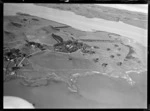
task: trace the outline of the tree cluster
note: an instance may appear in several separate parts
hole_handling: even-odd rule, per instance
[[[42,45],[39,43],[27,41],[26,40],[27,44],[27,45],[31,46],[31,45],[35,46],[35,47],[40,49],[41,50],[46,50],[46,46],[45,48],[44,45]]]
[[[65,42],[58,43],[54,45],[54,49],[61,52],[70,53],[77,51],[77,50],[82,48],[83,44],[83,43],[77,41],[73,41],[69,40],[67,41],[63,41]]]

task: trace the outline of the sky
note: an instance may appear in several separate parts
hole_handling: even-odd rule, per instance
[[[104,6],[113,7],[111,8],[125,9],[126,10],[139,12],[146,13],[147,15],[148,11],[148,4],[95,4],[97,5]]]

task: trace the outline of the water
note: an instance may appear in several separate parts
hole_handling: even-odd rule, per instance
[[[4,4],[4,15],[14,15],[18,12],[26,13],[32,15],[46,19],[55,21],[61,23],[66,24],[78,29],[85,31],[89,31],[98,30],[105,31],[113,33],[119,34],[122,36],[128,37],[133,39],[145,46],[147,47],[147,30],[143,29],[130,25],[126,24],[122,22],[117,22],[109,21],[102,19],[96,18],[90,19],[92,18],[87,18],[83,16],[77,15],[72,12],[66,11],[62,11],[55,9],[39,6],[32,4]]]
[[[136,12],[140,12],[146,14],[148,14],[148,4],[133,4],[135,5],[131,4],[110,4],[112,5],[108,4],[96,4],[96,5],[108,7],[115,8],[123,10],[133,11]]]

